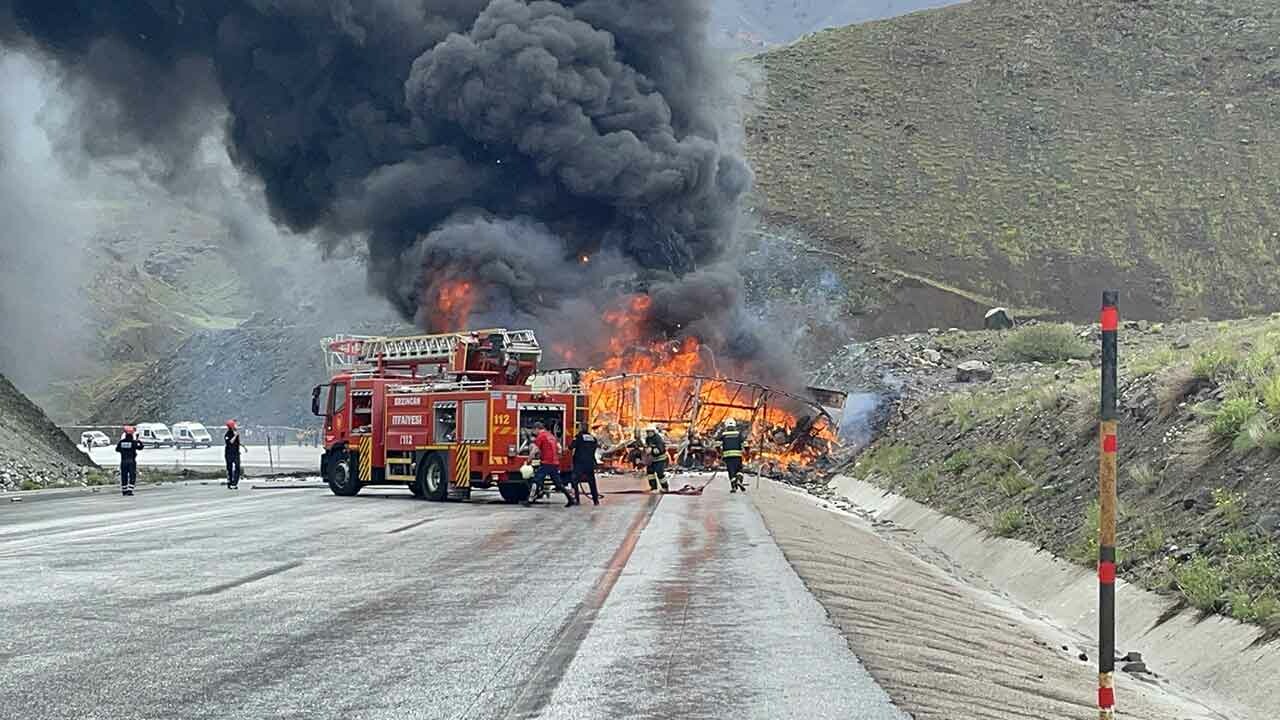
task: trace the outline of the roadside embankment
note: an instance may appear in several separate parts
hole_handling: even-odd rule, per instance
[[[919,720],[994,720],[998,719],[1059,720],[1096,717],[1096,659],[1080,647],[1082,638],[1011,600],[968,580],[935,555],[935,564],[877,532],[871,523],[848,514],[823,509],[813,498],[779,484],[765,481],[754,493],[754,500],[784,554],[848,640],[851,647],[897,705]],[[1214,709],[1181,694],[1171,682],[1121,675],[1117,690],[1125,717],[1155,720],[1201,720],[1250,717]]]

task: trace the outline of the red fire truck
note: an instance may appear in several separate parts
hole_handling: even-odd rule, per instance
[[[588,425],[588,404],[575,370],[538,373],[541,349],[532,331],[496,329],[434,335],[395,337],[339,336],[325,340],[323,348],[332,379],[312,391],[312,413],[324,418],[325,452],[321,461],[321,473],[334,494],[351,497],[367,485],[406,484],[415,496],[436,501],[468,499],[473,488],[496,488],[507,503],[527,499],[527,485],[519,473],[528,456],[533,423],[541,422],[565,444],[580,425]],[[562,470],[570,466],[567,452],[561,458]]]

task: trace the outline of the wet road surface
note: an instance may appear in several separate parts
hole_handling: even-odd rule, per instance
[[[701,497],[610,494],[602,506],[565,509],[557,502],[529,509],[504,505],[485,493],[469,504],[430,504],[393,490],[369,489],[356,498],[337,498],[323,491],[229,490],[195,485],[143,491],[133,498],[92,496],[0,508],[0,718],[825,718],[903,718],[871,680],[775,546],[749,497],[729,496],[723,482]],[[634,478],[606,480],[606,489],[620,489]]]

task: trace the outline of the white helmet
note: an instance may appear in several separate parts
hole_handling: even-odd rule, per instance
[[[534,473],[534,469],[530,464],[526,463],[521,466],[520,471],[521,476],[525,481],[532,479]]]
[[[649,434],[658,434],[658,428],[656,424],[651,424],[647,426],[646,431]]]
[[[727,429],[736,429],[737,425],[736,420],[732,418],[728,418],[724,424]]]

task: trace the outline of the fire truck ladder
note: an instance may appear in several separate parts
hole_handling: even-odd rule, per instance
[[[478,331],[428,335],[392,337],[374,336],[337,336],[324,340],[325,358],[331,369],[372,368],[381,360],[387,364],[428,363],[447,363],[460,343],[476,343],[481,339],[496,335],[501,337],[504,350],[510,355],[523,359],[540,360],[542,351],[532,330],[520,330],[491,329]]]

